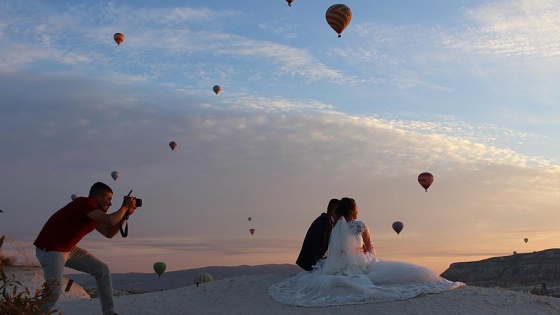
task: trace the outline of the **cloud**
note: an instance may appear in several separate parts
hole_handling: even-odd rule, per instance
[[[264,30],[269,30],[274,34],[282,37],[285,39],[293,39],[297,37],[297,32],[293,31],[299,26],[296,24],[288,24],[276,25],[272,23],[268,22],[263,22],[259,24],[259,27]]]
[[[7,180],[0,183],[3,232],[15,238],[31,242],[46,219],[69,200],[72,193],[84,195],[95,180],[106,181],[115,189],[115,209],[121,196],[131,190],[146,203],[131,219],[131,238],[108,242],[95,236],[84,244],[111,257],[129,244],[130,256],[143,257],[161,242],[161,254],[187,257],[201,266],[215,247],[234,264],[246,256],[258,263],[265,259],[292,262],[309,223],[324,209],[329,198],[349,196],[359,201],[361,218],[370,225],[380,252],[394,258],[405,255],[463,255],[471,257],[491,253],[510,253],[525,236],[543,247],[554,247],[554,224],[558,219],[560,172],[556,161],[525,151],[519,142],[544,145],[554,139],[526,127],[528,116],[535,116],[530,125],[556,121],[555,112],[518,95],[528,92],[541,95],[533,76],[500,74],[520,56],[510,53],[502,64],[495,63],[495,56],[470,48],[480,29],[467,32],[464,38],[442,27],[422,28],[382,27],[371,33],[377,25],[355,25],[363,44],[351,49],[340,48],[318,52],[226,31],[221,24],[239,18],[239,12],[180,9],[141,9],[117,24],[114,19],[124,15],[122,6],[101,4],[96,7],[75,6],[58,13],[57,8],[23,7],[31,16],[20,24],[7,10],[0,10],[3,19],[0,81],[2,101],[0,108],[0,147],[10,154],[0,155],[0,171]],[[416,181],[419,172],[431,171],[437,180],[426,194]],[[127,32],[126,46],[117,47],[110,39],[116,28]],[[405,231],[397,239],[390,226],[395,219],[405,221]],[[302,92],[282,91],[281,77],[285,77]],[[365,86],[341,93],[334,81]],[[340,70],[323,63],[322,58],[340,58]],[[525,63],[520,72],[534,74],[540,71]],[[216,97],[210,87],[218,82],[225,89]],[[476,123],[477,107],[482,108],[485,123]],[[117,169],[122,176],[114,182],[108,174]],[[268,92],[250,85],[246,82],[272,87]],[[167,145],[172,139],[180,145],[172,152]],[[152,30],[147,26],[157,18],[159,29]],[[395,88],[371,88],[370,82]],[[181,20],[199,12],[201,17],[186,21]],[[247,231],[253,226],[258,231],[253,238]],[[544,236],[526,235],[539,229]],[[542,97],[554,101],[554,92]],[[520,103],[532,104],[527,112]],[[519,124],[503,124],[504,118]],[[540,70],[553,65],[545,61]],[[107,22],[95,27],[92,21]],[[213,27],[202,27],[210,20]]]
[[[558,46],[560,42],[560,6],[557,1],[549,0],[530,1],[526,0],[517,0],[515,1],[494,1],[468,10],[466,17],[472,25],[465,33],[461,40],[453,45],[485,54],[491,54],[501,56],[522,56],[551,59],[559,56]]]
[[[348,76],[321,63],[306,50],[263,40],[259,40],[223,31],[221,25],[241,15],[239,11],[224,11],[190,7],[168,8],[147,8],[133,9],[126,6],[98,5],[86,8],[79,5],[68,7],[64,11],[48,10],[49,15],[45,17],[39,6],[29,6],[27,19],[22,23],[8,18],[3,39],[4,52],[0,58],[0,64],[5,69],[22,69],[41,61],[82,66],[91,70],[104,68],[136,78],[139,68],[153,80],[182,76],[186,73],[201,73],[211,68],[220,69],[227,68],[241,70],[236,66],[227,66],[219,59],[227,57],[229,65],[251,60],[258,78],[258,73],[269,72],[271,64],[277,77],[286,75],[301,77],[312,82],[318,80],[328,80],[333,82],[348,81]],[[127,36],[119,52],[126,51],[126,56],[108,48],[112,43],[111,35],[118,31]],[[208,61],[208,57],[214,57],[214,61]],[[10,10],[9,6],[7,12],[1,16],[7,15]]]

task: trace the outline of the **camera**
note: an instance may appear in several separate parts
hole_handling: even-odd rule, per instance
[[[136,198],[135,201],[135,206],[137,207],[141,207],[143,203],[142,199],[138,198]],[[127,196],[124,197],[127,198],[132,197],[131,194],[132,194],[132,190],[131,189]]]

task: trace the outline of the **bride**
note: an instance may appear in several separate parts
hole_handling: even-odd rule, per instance
[[[310,307],[324,307],[333,305],[360,304],[409,299],[422,294],[431,294],[454,289],[465,285],[464,283],[448,281],[436,274],[433,270],[420,266],[404,262],[381,260],[377,258],[372,244],[368,227],[364,222],[357,220],[358,208],[353,198],[342,198],[337,209],[339,218],[331,233],[328,249],[328,256],[317,263],[312,271],[305,271],[274,285],[269,288],[269,293],[276,301],[288,305]]]

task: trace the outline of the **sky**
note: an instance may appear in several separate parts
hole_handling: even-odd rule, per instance
[[[56,1],[4,0],[0,2],[0,188],[0,231],[9,238],[3,249],[35,264],[32,243],[48,217],[69,202],[71,194],[86,195],[94,181],[109,183],[115,193],[112,211],[119,209],[121,197],[131,191],[145,202],[129,220],[129,236],[106,239],[94,231],[79,244],[110,265],[112,272],[151,272],[154,261],[165,261],[168,271],[202,267],[294,263],[309,225],[326,207],[331,198],[352,197],[359,205],[359,218],[368,224],[379,258],[412,262],[443,272],[450,264],[559,247],[560,233],[560,88],[560,2],[549,0],[477,0],[375,1],[349,0],[344,2],[352,11],[352,20],[339,39],[324,17],[330,1],[295,0],[290,8],[284,0],[144,1]],[[434,174],[434,182],[427,192],[416,181],[422,171]],[[393,221],[403,221],[404,229],[398,236],[391,228]],[[126,37],[118,47],[112,37],[118,31]],[[214,84],[223,87],[218,95],[211,91]],[[121,174],[116,181],[109,176],[115,169]],[[167,144],[172,140],[179,144],[173,152]]]

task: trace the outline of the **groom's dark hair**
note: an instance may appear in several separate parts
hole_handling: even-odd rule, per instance
[[[330,214],[335,214],[338,207],[339,201],[338,199],[331,199],[328,204],[327,209],[327,213]]]

